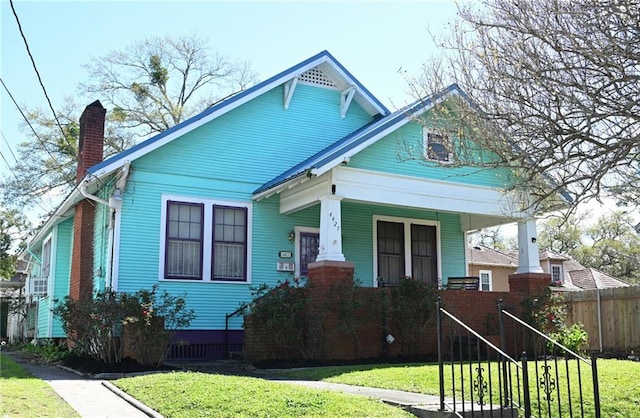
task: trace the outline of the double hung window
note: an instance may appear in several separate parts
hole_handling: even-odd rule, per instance
[[[408,276],[416,280],[435,285],[438,285],[439,269],[439,249],[437,223],[433,221],[419,220],[406,220],[390,218],[375,219],[375,236],[376,274],[379,284],[393,286],[398,284],[400,279]]]
[[[204,206],[200,204],[177,202],[169,201],[168,210],[166,254],[166,278],[179,279],[201,279],[202,275],[203,223]]]
[[[161,256],[163,260],[160,279],[246,282],[250,281],[250,273],[248,267],[250,263],[250,227],[249,222],[250,204],[181,198],[163,198],[165,209],[163,216],[164,230]]]
[[[40,277],[30,277],[30,293],[36,295],[46,295],[48,291],[48,280],[51,274],[52,244],[52,240],[48,239],[43,245],[42,256],[42,262],[41,266]]]
[[[561,265],[551,265],[551,269],[552,283],[555,284],[559,285],[563,283],[562,276],[562,269]]]
[[[485,291],[491,291],[492,289],[492,271],[490,270],[481,270],[479,271],[480,281],[480,289],[478,290]]]

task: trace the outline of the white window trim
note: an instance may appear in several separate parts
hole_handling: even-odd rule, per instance
[[[242,285],[251,284],[252,280],[251,270],[252,264],[252,202],[234,201],[163,194],[161,200],[160,238],[159,271],[158,281],[168,282],[207,283],[234,284],[240,284]],[[203,222],[203,239],[202,280],[184,279],[165,279],[166,236],[167,206],[169,201],[200,204],[204,205]],[[212,279],[213,212],[214,205],[242,208],[247,208],[247,229],[246,280],[241,281],[217,280]]]
[[[380,215],[373,215],[373,260],[374,286],[378,288],[378,259],[377,236],[377,221],[404,223],[404,237],[405,259],[405,272],[411,272],[411,224],[416,224],[436,227],[437,264],[437,283],[441,283],[442,272],[441,267],[441,249],[440,222],[432,220],[408,218],[403,218]]]
[[[295,259],[294,257],[295,265],[295,277],[300,277],[301,255],[299,250],[300,248],[300,233],[311,233],[320,234],[320,229],[315,227],[296,226],[294,229],[295,233],[294,248]]]
[[[493,287],[492,272],[491,270],[480,270],[478,271],[479,279],[479,289],[477,290],[483,291],[482,286],[482,275],[487,273],[488,277],[489,287],[488,291],[493,291]]]
[[[560,284],[564,283],[563,271],[563,267],[562,264],[555,263],[553,264],[550,263],[550,273],[552,280],[553,283],[560,283]],[[553,269],[554,267],[558,267],[559,271],[559,281],[554,281],[553,278]]]
[[[439,159],[429,158],[429,153],[428,149],[429,143],[429,139],[428,141],[429,134],[438,135],[442,137],[443,139],[446,138],[446,135],[430,130],[426,127],[423,127],[422,133],[423,139],[423,155],[425,159],[429,161],[433,161],[437,162],[441,164],[451,164],[453,157],[453,155],[450,151],[448,154],[448,160],[443,160]]]

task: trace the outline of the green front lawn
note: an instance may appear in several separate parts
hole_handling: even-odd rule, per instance
[[[385,404],[380,401],[357,396],[316,390],[254,378],[189,372],[174,372],[121,379],[112,382],[117,386],[145,404],[167,417],[338,417],[413,417],[409,413]]]
[[[63,401],[49,385],[43,381],[34,377],[21,366],[5,356],[0,355],[0,416],[5,417],[75,417],[80,416],[67,403]]]
[[[284,371],[278,374],[288,377],[384,388],[437,395],[439,391],[438,380],[438,364],[406,364],[404,365],[376,365],[314,368]],[[640,415],[640,362],[604,359],[598,359],[601,411],[603,417],[636,417]],[[585,416],[593,416],[590,375],[592,370],[584,365],[581,368],[584,385],[583,391],[586,402]],[[531,363],[529,369],[530,382],[536,382],[535,370]],[[496,364],[492,363],[493,382],[498,382]],[[570,384],[573,398],[577,393],[577,384]],[[473,383],[473,379],[469,379],[468,371],[464,369],[466,383]],[[537,399],[532,399],[532,405],[537,415]],[[451,375],[450,368],[445,368],[445,378]],[[575,371],[575,362],[570,363],[570,372]],[[451,392],[447,386],[446,396],[451,396]],[[561,386],[561,393],[566,392],[566,388]],[[559,373],[563,375],[562,366]],[[541,408],[545,409],[543,400]],[[497,388],[493,387],[494,394]],[[487,371],[487,366],[483,365]]]

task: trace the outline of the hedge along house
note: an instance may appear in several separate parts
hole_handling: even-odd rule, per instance
[[[175,294],[187,294],[187,304],[198,316],[179,336],[191,344],[179,354],[191,358],[222,357],[225,338],[233,344],[242,343],[242,317],[235,316],[229,320],[230,333],[225,333],[225,317],[251,298],[251,288],[263,284],[271,285],[309,273],[310,264],[315,273],[348,271],[364,286],[392,285],[405,275],[437,285],[446,284],[448,277],[467,275],[466,234],[470,230],[519,220],[520,264],[517,273],[524,275],[541,273],[535,241],[535,220],[527,214],[510,212],[503,190],[506,176],[501,171],[442,167],[439,161],[448,157],[428,128],[414,120],[440,101],[462,93],[457,86],[392,114],[326,50],[241,93],[103,162],[84,159],[83,155],[98,156],[92,149],[103,146],[98,134],[81,137],[77,187],[29,245],[36,262],[31,278],[47,279],[47,295],[76,297],[106,288],[128,293],[157,285]],[[42,295],[39,300],[38,338],[62,336],[50,313],[51,297]],[[406,141],[436,152],[425,152],[426,162],[398,159],[398,140]],[[84,112],[105,115],[98,101]],[[100,127],[84,127],[84,133],[97,133]]]

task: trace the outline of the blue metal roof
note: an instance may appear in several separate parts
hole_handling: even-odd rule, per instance
[[[380,110],[384,117],[391,112],[374,96],[344,67],[327,51],[325,50],[266,80],[225,100],[182,122],[134,146],[91,167],[88,172],[95,175],[100,170],[120,161],[121,162],[127,161],[127,157],[132,155],[147,148],[161,140],[183,129],[187,129],[196,122],[216,112],[224,112],[225,108],[231,109],[233,105],[240,103],[244,100],[248,100],[265,88],[278,81],[272,88],[277,86],[296,76],[299,71],[316,61],[323,58],[329,61],[337,68],[346,75],[350,82],[357,86],[364,94],[367,100]]]
[[[428,109],[437,101],[452,93],[456,92],[466,97],[455,83],[442,91],[426,99],[417,101],[391,114],[367,124],[307,159],[273,179],[254,191],[254,195],[261,193],[306,173],[310,170],[319,168],[333,161],[339,160],[341,156],[346,157],[350,151],[397,124],[406,122],[416,115]]]

